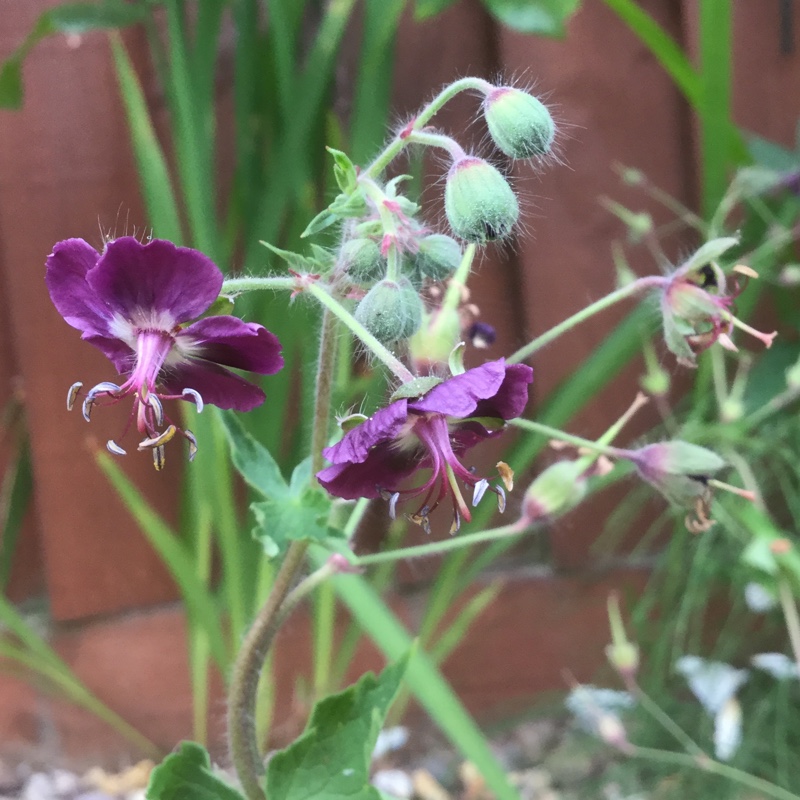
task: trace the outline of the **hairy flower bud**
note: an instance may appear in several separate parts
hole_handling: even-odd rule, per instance
[[[362,324],[383,344],[389,344],[412,336],[421,325],[423,310],[422,300],[407,279],[402,278],[398,281],[382,280],[369,291],[356,308],[355,317]]]
[[[512,87],[496,87],[487,94],[483,103],[484,113],[492,139],[500,150],[511,158],[522,159],[545,155],[550,152],[555,136],[555,125],[549,111],[539,100],[528,93]]]
[[[578,505],[585,498],[586,488],[585,465],[577,461],[563,460],[551,465],[536,477],[525,493],[522,505],[522,516],[529,523],[556,518],[566,513]]]
[[[445,210],[450,226],[456,235],[470,242],[481,244],[507,236],[518,219],[519,211],[517,200],[509,184],[499,171],[485,160],[474,157],[465,156],[453,162],[447,177],[445,189]]]
[[[414,258],[413,265],[416,272],[435,281],[442,281],[449,277],[458,267],[462,258],[462,251],[460,245],[451,237],[441,234],[433,234],[419,239],[418,244],[419,248]]]
[[[340,260],[351,279],[358,283],[368,284],[381,279],[385,275],[386,267],[386,260],[381,254],[379,245],[371,239],[365,238],[356,238],[345,242],[341,250]]]

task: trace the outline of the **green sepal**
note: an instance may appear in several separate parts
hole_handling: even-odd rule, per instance
[[[244,800],[243,796],[235,789],[216,776],[212,770],[209,755],[203,746],[194,742],[185,741],[180,744],[178,751],[169,755],[150,774],[146,795],[147,800],[234,800]]]
[[[121,28],[144,21],[151,11],[146,4],[135,4],[119,0],[104,0],[96,3],[70,3],[54,7],[41,14],[27,36],[14,52],[0,67],[0,108],[20,109],[23,103],[22,66],[25,57],[38,42],[51,35],[59,33],[80,35],[96,29]]]
[[[327,146],[326,149],[334,158],[334,175],[341,192],[348,194],[355,190],[357,183],[358,174],[355,166],[348,156],[343,152]]]
[[[309,223],[303,232],[301,233],[300,238],[306,238],[322,231],[335,224],[339,221],[339,217],[327,209],[322,209]]]
[[[234,298],[227,295],[220,295],[212,304],[198,319],[202,319],[214,316],[226,316],[231,315],[235,304]]]
[[[390,397],[390,402],[402,399],[417,399],[423,396],[437,385],[443,382],[443,379],[433,376],[422,376],[414,379],[401,385]]]
[[[344,691],[323,699],[316,704],[303,734],[288,747],[272,756],[267,769],[266,794],[269,800],[309,800],[320,798],[327,800],[381,800],[381,794],[369,783],[371,755],[388,711],[398,692],[409,658],[408,653],[396,663],[386,667],[378,677],[368,672],[355,684]]]
[[[261,239],[260,243],[282,259],[292,270],[302,273],[314,272],[319,265],[313,260],[300,254],[281,249]]]

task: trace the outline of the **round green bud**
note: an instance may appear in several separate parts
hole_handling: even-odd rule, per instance
[[[510,87],[496,87],[486,95],[483,105],[484,113],[492,139],[500,150],[511,158],[522,159],[545,155],[550,152],[555,136],[555,125],[549,111],[538,99],[523,91]]]
[[[358,321],[383,344],[387,345],[410,337],[420,328],[424,308],[422,301],[409,281],[405,277],[395,281],[385,279],[373,286],[356,308],[355,316]]]
[[[522,504],[522,516],[530,524],[544,520],[552,520],[575,508],[584,498],[587,492],[586,467],[579,461],[565,460],[554,463],[542,472],[526,490]]]
[[[520,216],[517,200],[508,182],[498,170],[483,159],[465,156],[454,162],[448,174],[445,189],[445,212],[453,232],[458,236],[470,242],[481,244],[507,236]]]
[[[451,237],[441,234],[432,234],[419,240],[419,249],[414,258],[413,265],[416,272],[435,281],[441,281],[453,274],[460,264],[462,257],[462,251],[460,245]]]
[[[357,238],[346,241],[341,249],[340,260],[351,279],[358,283],[372,283],[382,278],[386,271],[386,260],[381,254],[379,246],[373,239],[363,238]]]

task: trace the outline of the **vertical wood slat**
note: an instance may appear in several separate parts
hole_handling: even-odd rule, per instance
[[[150,549],[86,451],[87,437],[93,437],[95,447],[121,434],[129,409],[97,409],[91,425],[87,426],[77,409],[69,415],[63,403],[69,384],[80,379],[87,385],[115,378],[115,370],[97,351],[81,342],[78,332],[68,327],[51,305],[44,285],[44,261],[56,241],[73,236],[83,237],[96,246],[102,246],[101,230],[120,233],[145,230],[126,128],[104,34],[91,34],[71,50],[64,36],[55,36],[35,48],[25,65],[26,104],[21,112],[0,111],[0,252],[6,292],[4,310],[12,331],[11,340],[24,384],[31,435],[38,510],[42,525],[48,589],[55,619],[73,619],[173,599],[175,589],[154,552]],[[155,474],[147,455],[133,453],[122,462],[145,496],[169,517],[175,517],[176,458],[166,476]],[[6,7],[0,39],[0,58],[11,52],[49,2],[27,0]]]
[[[685,138],[687,112],[683,100],[663,70],[624,24],[602,3],[586,3],[570,23],[564,42],[526,37],[506,31],[501,34],[501,54],[506,71],[534,84],[537,92],[550,95],[555,115],[561,123],[559,150],[565,165],[549,165],[539,176],[531,177],[528,167],[518,170],[518,186],[535,207],[529,235],[520,242],[520,262],[528,335],[519,337],[522,343],[615,289],[615,272],[611,254],[611,241],[625,238],[624,225],[600,205],[599,199],[606,195],[636,210],[650,210],[657,223],[665,221],[664,213],[639,192],[624,189],[612,169],[615,162],[640,169],[658,186],[681,200],[689,201],[691,190]],[[594,317],[534,356],[534,397],[541,400],[592,352],[632,304]],[[590,546],[602,531],[602,522],[615,503],[601,497],[592,499],[554,526],[551,532],[554,560],[560,567],[576,567],[588,563]],[[588,406],[570,425],[572,432],[594,439],[628,407],[636,392],[640,366],[637,362]],[[678,29],[671,0],[650,0],[643,5],[674,33]],[[630,264],[640,274],[656,271],[661,267],[648,258]],[[636,433],[648,429],[646,412],[628,429]],[[675,368],[668,355],[663,359],[668,369]]]

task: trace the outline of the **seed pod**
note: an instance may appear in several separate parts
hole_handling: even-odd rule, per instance
[[[371,239],[365,238],[357,238],[346,241],[341,250],[340,260],[351,279],[357,283],[364,284],[370,284],[382,278],[386,270],[386,262],[377,243]]]
[[[414,270],[424,276],[436,281],[441,281],[453,274],[461,262],[462,252],[460,245],[451,237],[441,234],[433,234],[419,239],[419,249],[413,261]]]

